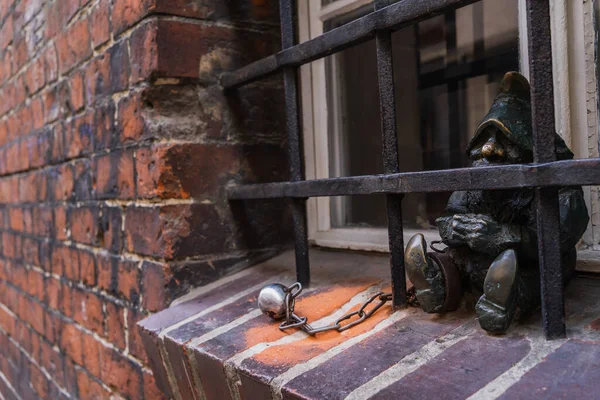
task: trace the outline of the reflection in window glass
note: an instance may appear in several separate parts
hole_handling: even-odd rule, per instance
[[[394,71],[396,93],[400,164],[401,171],[425,171],[469,166],[465,150],[471,136],[492,102],[504,72],[519,69],[519,53],[517,0],[485,0],[393,33]],[[383,173],[375,42],[373,40],[344,51],[328,59],[328,101],[330,113],[330,176],[352,176]],[[387,225],[384,196],[353,196],[333,199],[331,210],[333,227],[364,226],[382,227]],[[444,209],[449,194],[411,194],[402,202],[406,228],[429,228]],[[351,20],[368,10],[364,9],[327,23],[329,30]]]

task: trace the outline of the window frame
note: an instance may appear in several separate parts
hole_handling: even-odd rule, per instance
[[[594,24],[594,6],[598,0],[552,0],[551,5],[556,127],[558,132],[573,150],[577,158],[598,157],[598,126],[596,64],[596,44]],[[300,67],[302,116],[306,180],[330,178],[329,134],[329,113],[327,101],[327,59],[320,59]],[[389,252],[388,231],[384,228],[336,228],[332,227],[331,202],[343,200],[333,197],[309,198],[307,205],[308,235],[311,243],[324,247],[366,251]],[[325,21],[369,4],[373,0],[339,0],[322,7],[318,1],[298,1],[299,42],[303,42],[323,34]],[[597,187],[584,187],[586,202],[592,218],[583,240],[583,245],[587,250],[600,253],[600,217],[598,199],[600,192]],[[520,63],[523,74],[528,77],[529,70],[526,29],[525,0],[519,0]],[[436,230],[404,229],[404,242],[417,232],[424,233],[427,241],[440,240]],[[328,61],[336,63],[337,53]],[[336,88],[336,78],[330,84]]]

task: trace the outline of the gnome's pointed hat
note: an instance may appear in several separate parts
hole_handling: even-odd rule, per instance
[[[478,137],[489,127],[494,127],[500,130],[506,138],[521,148],[529,151],[533,151],[532,134],[532,121],[531,108],[530,85],[526,78],[518,72],[507,72],[502,80],[499,93],[496,97],[489,112],[483,119],[476,131],[467,148],[467,154],[469,154],[476,142]],[[557,158],[559,160],[572,159],[574,155],[559,135],[555,133],[555,143]]]

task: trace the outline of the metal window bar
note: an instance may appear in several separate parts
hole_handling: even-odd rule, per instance
[[[470,190],[536,188],[539,259],[541,274],[542,308],[543,328],[548,339],[565,338],[564,299],[559,240],[558,186],[600,185],[600,159],[556,161],[554,149],[554,134],[555,130],[549,0],[526,0],[527,13],[534,150],[534,164],[497,166],[481,168],[466,168],[438,171],[400,173],[398,165],[398,155],[393,77],[392,70],[391,32],[437,15],[474,3],[479,0],[401,0],[387,6],[388,0],[376,0],[373,12],[363,17],[301,44],[295,44],[296,22],[294,18],[295,0],[280,0],[283,50],[231,73],[224,74],[221,81],[224,89],[232,89],[283,70],[290,156],[291,182],[284,182],[233,186],[227,189],[230,200],[282,198],[290,201],[294,220],[298,279],[304,284],[309,284],[308,244],[306,230],[306,199],[310,197],[373,194],[386,194],[393,292],[395,307],[405,306],[405,284],[403,250],[401,202],[403,194],[410,193],[449,192],[457,190]],[[297,83],[298,67],[368,40],[376,38],[385,175],[364,176],[304,181],[303,174]]]

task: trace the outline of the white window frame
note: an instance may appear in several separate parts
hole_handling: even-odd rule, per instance
[[[574,151],[576,158],[598,157],[598,135],[595,33],[593,19],[595,0],[551,0],[551,7],[553,38],[554,79],[557,131]],[[303,113],[304,149],[307,179],[329,178],[330,165],[327,90],[326,60],[321,59],[301,67],[301,92]],[[340,199],[328,197],[310,198],[308,205],[309,240],[318,246],[359,250],[389,252],[388,233],[384,228],[332,228],[331,203]],[[298,4],[299,28],[299,40],[303,42],[323,34],[325,21],[371,3],[373,0],[338,0],[324,7],[321,6],[321,0],[300,0]],[[600,251],[600,216],[598,204],[599,191],[597,187],[585,187],[585,196],[591,216],[590,226],[583,239],[587,249]],[[524,75],[528,75],[526,24],[524,9],[525,0],[518,0],[521,62]],[[439,239],[436,230],[423,231],[429,241]],[[405,230],[405,242],[418,230]],[[332,88],[337,84],[333,77]],[[336,142],[336,148],[342,148],[340,144]],[[334,56],[331,62],[336,62]]]

